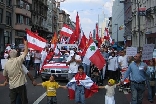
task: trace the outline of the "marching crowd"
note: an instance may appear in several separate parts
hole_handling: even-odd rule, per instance
[[[128,79],[130,84],[129,86],[131,90],[132,97],[131,100],[131,104],[142,104],[143,94],[147,86],[148,90],[148,98],[149,102],[153,103],[154,98],[156,89],[156,84],[155,86],[156,80],[155,59],[141,61],[141,52],[138,52],[134,57],[126,55],[126,51],[124,49],[119,51],[113,49],[105,46],[101,46],[100,50],[102,55],[106,61],[106,63],[103,69],[98,69],[86,56],[82,57],[80,53],[78,52],[76,48],[72,50],[61,53],[58,50],[57,52],[48,46],[41,52],[37,50],[33,51],[28,50],[27,41],[24,41],[25,49],[21,52],[18,50],[13,49],[7,52],[3,55],[0,56],[8,59],[4,67],[3,75],[7,80],[2,84],[0,86],[4,86],[9,83],[10,93],[10,98],[11,104],[28,104],[27,93],[25,84],[26,82],[26,76],[27,74],[34,86],[38,85],[39,86],[41,85],[47,89],[47,104],[57,104],[56,93],[56,89],[60,87],[66,89],[70,87],[70,86],[74,86],[75,90],[75,104],[85,104],[85,88],[86,90],[85,80],[89,83],[95,83],[94,90],[90,90],[94,93],[98,91],[98,88],[106,88],[105,104],[115,104],[115,100],[114,96],[115,92],[114,89],[117,86],[122,86],[125,84],[125,80]],[[34,80],[39,76],[41,67],[50,60],[56,54],[67,54],[69,55],[66,61],[66,64],[69,65],[68,77],[69,81],[66,86],[62,86],[55,82],[55,76],[53,75],[48,79],[50,80],[42,83],[38,83]],[[28,72],[32,66],[35,72],[33,76]],[[103,85],[104,80],[108,80],[108,85]],[[125,70],[123,75],[122,70]],[[72,85],[73,83],[74,81],[74,85]]]

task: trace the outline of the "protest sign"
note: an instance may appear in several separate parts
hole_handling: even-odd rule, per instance
[[[145,44],[143,47],[142,56],[142,60],[149,60],[153,58],[153,54],[154,46],[156,45],[152,44]]]
[[[126,50],[126,55],[129,56],[135,56],[137,53],[137,47],[127,47]]]

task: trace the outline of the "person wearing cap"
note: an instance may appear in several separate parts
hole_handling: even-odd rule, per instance
[[[17,95],[19,94],[20,98],[21,98],[22,104],[28,104],[27,93],[26,87],[25,85],[26,81],[26,77],[24,72],[22,70],[22,65],[25,58],[28,52],[28,42],[24,40],[25,49],[23,54],[18,57],[17,56],[17,51],[14,49],[9,52],[9,55],[10,57],[6,63],[4,67],[3,75],[8,82],[9,82],[10,94],[9,93],[10,97],[11,104],[15,104],[16,102]],[[34,83],[33,80],[32,83]]]
[[[78,71],[78,66],[80,65],[81,61],[81,57],[78,55],[72,50],[70,50],[69,57],[67,59],[66,64],[69,65],[68,78],[68,80],[71,80],[73,77]]]
[[[99,86],[99,88],[105,88],[106,90],[105,100],[105,104],[115,104],[115,98],[114,100],[115,90],[116,86],[120,85],[120,83],[116,84],[115,85],[115,80],[113,79],[109,79],[108,81],[108,85],[103,86]]]

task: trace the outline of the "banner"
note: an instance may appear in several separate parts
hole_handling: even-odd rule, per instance
[[[149,60],[153,58],[153,54],[154,46],[156,45],[152,44],[145,44],[143,47],[142,56],[142,60]]]
[[[126,50],[126,55],[129,56],[135,56],[137,53],[137,47],[127,47]]]

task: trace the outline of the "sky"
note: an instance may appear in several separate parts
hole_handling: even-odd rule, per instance
[[[76,16],[77,12],[78,12],[80,20],[81,26],[81,27],[83,31],[87,37],[88,39],[90,31],[93,32],[93,29],[95,29],[95,24],[102,19],[100,18],[103,17],[110,17],[112,14],[112,9],[113,1],[115,0],[66,0],[63,2],[61,2],[60,7],[61,9],[66,11],[70,16],[71,20],[75,22],[76,20]]]

